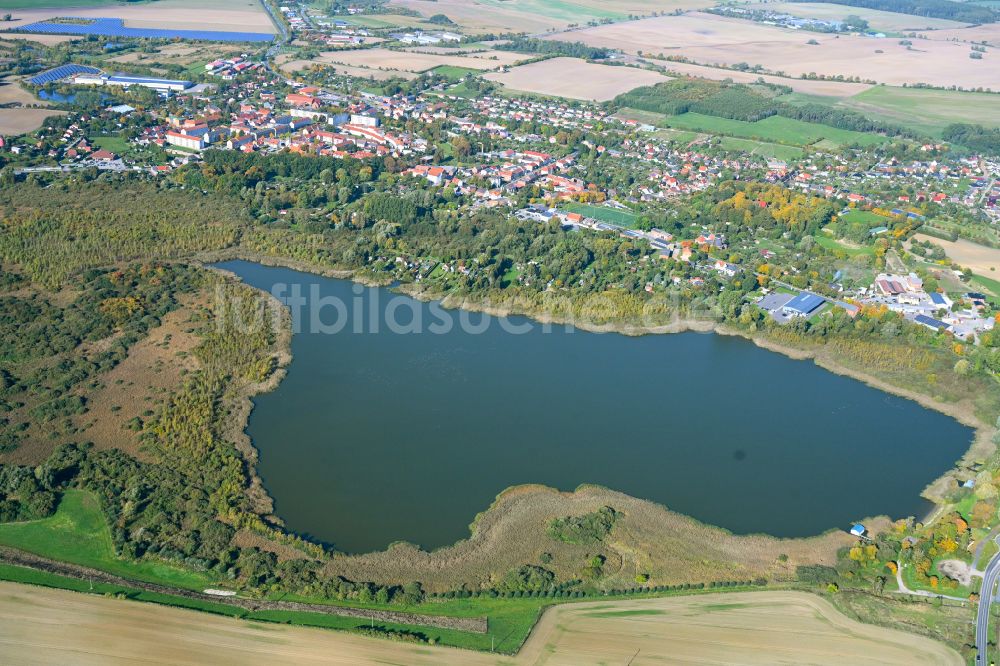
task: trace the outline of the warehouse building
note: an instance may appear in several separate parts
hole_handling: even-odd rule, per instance
[[[139,86],[153,89],[161,93],[180,92],[192,87],[193,83],[189,81],[164,79],[151,77],[135,76],[119,72],[112,75],[98,74],[83,74],[73,78],[73,83],[80,85],[113,85],[128,88],[132,86]]]

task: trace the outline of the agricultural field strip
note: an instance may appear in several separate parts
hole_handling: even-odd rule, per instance
[[[645,660],[773,664],[777,654],[790,663],[857,663],[871,660],[883,664],[962,664],[960,656],[940,643],[894,630],[865,625],[847,618],[818,596],[793,592],[763,592],[618,602],[594,602],[559,606],[547,610],[516,658],[390,641],[283,625],[267,625],[150,604],[0,582],[0,645],[5,654],[17,661],[71,662],[88,653],[101,661],[151,661],[155,663],[177,663],[209,659],[250,664],[468,664],[537,664],[624,663],[640,652]],[[108,627],[115,627],[116,640],[108,641],[101,637]]]
[[[666,81],[669,77],[653,72],[629,67],[618,67],[589,63],[576,58],[558,57],[516,67],[507,72],[486,74],[484,78],[501,84],[513,90],[575,99],[604,101],[612,99],[619,94],[640,86]]]
[[[100,570],[52,560],[12,548],[0,546],[0,560],[6,563],[77,579],[96,581],[135,588],[160,594],[170,595],[208,602],[221,603],[254,611],[267,610],[281,610],[325,614],[366,619],[374,618],[384,622],[462,630],[477,633],[486,633],[486,618],[460,618],[338,606],[326,604],[315,604],[286,601],[272,601],[231,597],[222,600],[218,597],[190,590],[140,581],[110,574]]]
[[[909,48],[897,38],[880,38],[802,32],[697,12],[676,16],[664,16],[582,29],[573,32],[572,37],[591,46],[618,49],[633,53],[681,55],[696,63],[733,65],[743,63],[762,66],[771,72],[784,72],[795,77],[814,73],[832,76],[859,77],[893,85],[925,83],[947,87],[954,85],[1000,89],[1000,68],[969,59],[969,45],[938,40],[923,40],[917,48]],[[566,39],[567,35],[557,34],[545,38]]]

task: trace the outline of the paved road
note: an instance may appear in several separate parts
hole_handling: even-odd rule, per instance
[[[980,592],[979,604],[977,611],[976,627],[977,665],[986,666],[990,663],[988,657],[989,623],[990,607],[994,600],[994,589],[1000,575],[1000,551],[989,562],[984,572],[983,582]]]

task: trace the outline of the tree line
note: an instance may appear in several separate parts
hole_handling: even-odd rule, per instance
[[[1000,19],[1000,12],[985,6],[964,2],[955,2],[951,0],[828,0],[834,4],[892,12],[931,18],[946,19],[967,23],[979,24],[995,22]],[[807,2],[810,0],[792,0],[798,2]]]
[[[791,105],[757,92],[749,86],[744,84],[693,79],[677,79],[650,86],[644,86],[622,94],[615,98],[614,105],[670,115],[678,115],[689,112],[750,122],[754,122],[776,115],[791,119],[823,124],[842,129],[883,134],[889,136],[913,136],[911,132],[901,127],[873,120],[857,112],[833,108],[817,104]]]

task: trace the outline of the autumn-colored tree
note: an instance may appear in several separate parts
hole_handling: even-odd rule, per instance
[[[962,534],[969,530],[969,526],[968,522],[960,515],[956,513],[954,517],[954,523],[958,534]]]

